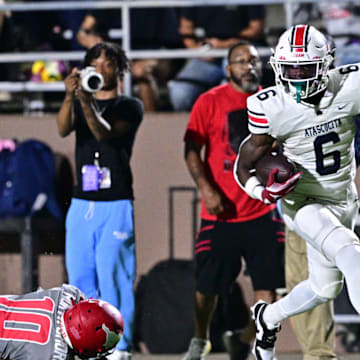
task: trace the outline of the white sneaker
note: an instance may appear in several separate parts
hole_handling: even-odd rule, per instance
[[[109,360],[131,360],[132,355],[130,352],[118,350],[115,350],[114,352],[106,356],[106,359]]]
[[[263,313],[265,309],[269,304],[261,300],[251,307],[252,317],[255,321],[256,329],[256,336],[253,347],[253,354],[256,360],[275,360],[275,349],[276,333],[280,331],[280,325],[273,329],[268,329],[263,319]]]
[[[209,340],[197,338],[192,338],[189,347],[188,351],[185,355],[183,359],[184,360],[204,360],[206,355],[211,352],[211,344]]]

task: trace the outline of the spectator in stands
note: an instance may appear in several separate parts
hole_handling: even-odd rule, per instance
[[[245,39],[251,41],[255,44],[261,45],[265,44],[264,35],[265,6],[232,6],[215,6],[186,8],[181,11],[179,31],[183,39],[184,44],[186,48],[198,48],[205,45],[215,49],[227,49],[239,41],[239,39]],[[170,100],[174,110],[179,111],[189,111],[200,94],[214,86],[220,84],[225,78],[225,74],[223,64],[223,59],[206,58],[190,59],[178,74],[175,79],[168,84]]]
[[[294,23],[309,23],[323,29],[323,32],[329,34],[334,40],[337,51],[337,56],[336,65],[342,65],[360,62],[360,5],[350,1],[344,1],[340,2],[332,0],[323,0],[312,4],[294,4],[295,8],[294,17]]]
[[[58,9],[57,11],[51,10],[45,10],[38,11],[13,12],[14,23],[18,31],[17,40],[20,44],[21,50],[26,51],[56,51],[79,50],[75,35],[86,12],[80,9],[64,10]],[[70,31],[69,35],[65,37],[65,31]],[[39,0],[40,3],[45,0]],[[64,0],[69,2],[72,0]]]
[[[181,42],[177,30],[178,25],[177,20],[177,15],[174,9],[168,8],[153,8],[147,9],[142,8],[130,10],[130,31],[131,49],[139,49],[143,50],[181,47]],[[141,60],[136,60],[132,62],[132,76],[134,94],[142,100],[146,111],[153,111],[159,108],[160,96],[158,86],[165,77],[165,82],[174,75],[172,68],[176,62],[168,60],[143,59]],[[121,28],[121,22],[120,11],[113,10],[95,10],[88,13],[85,17],[78,32],[77,37],[79,44],[84,47],[88,48],[101,41],[109,39],[109,30],[116,28]]]
[[[327,31],[334,39],[337,51],[338,65],[351,64],[360,62],[360,4],[354,4],[353,1],[345,1],[340,3],[331,0],[329,1],[320,1],[318,6],[320,7],[324,24]]]
[[[0,53],[7,52],[13,52],[18,50],[19,44],[15,32],[12,13],[8,11],[0,11]],[[13,81],[19,79],[20,68],[19,64],[13,63],[8,64],[4,63],[0,63],[0,81]],[[1,91],[0,94],[0,101],[8,101],[11,97],[10,93]],[[5,1],[4,0],[0,0],[0,4],[4,5]]]
[[[66,265],[70,283],[81,289],[87,297],[100,297],[117,307],[123,315],[125,324],[125,333],[115,352],[107,359],[116,360],[128,360],[131,356],[134,314],[134,301],[133,286],[136,270],[134,227],[133,220],[133,202],[132,176],[129,162],[136,133],[143,116],[143,106],[139,100],[119,94],[119,82],[130,65],[124,52],[118,45],[110,43],[100,43],[86,51],[84,66],[94,66],[104,79],[104,87],[93,95],[82,88],[78,70],[74,68],[70,75],[65,79],[66,92],[64,100],[57,117],[57,123],[60,136],[65,137],[75,130],[76,142],[76,169],[77,183],[66,221]]]
[[[275,221],[274,206],[268,206],[257,200],[252,199],[238,187],[233,176],[233,167],[240,142],[249,135],[247,124],[246,99],[259,89],[261,73],[261,62],[255,47],[243,41],[233,45],[228,51],[228,64],[226,68],[229,83],[212,88],[197,99],[191,113],[185,136],[185,157],[187,166],[202,196],[201,227],[195,243],[196,279],[195,306],[195,336],[192,340],[184,360],[203,360],[205,355],[210,351],[209,326],[218,295],[225,294],[236,279],[241,269],[241,259],[245,259],[255,292],[255,299],[266,298],[271,302],[275,300],[275,289],[284,287],[283,270],[282,246],[279,242],[279,234],[283,234],[283,223]],[[231,360],[246,360],[249,352],[249,344],[255,335],[255,329],[252,321],[245,330],[225,332],[225,344],[230,354]],[[206,151],[201,155],[204,145]]]

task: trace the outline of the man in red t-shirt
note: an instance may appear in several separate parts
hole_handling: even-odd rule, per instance
[[[246,102],[247,97],[259,90],[259,84],[261,76],[261,62],[255,47],[245,42],[239,42],[228,50],[228,65],[226,69],[229,82],[213,88],[200,96],[194,105],[185,134],[185,156],[188,169],[200,192],[202,200],[201,227],[196,240],[195,249],[196,274],[195,311],[195,336],[192,340],[184,360],[202,360],[210,350],[209,326],[218,295],[226,294],[241,271],[242,257],[245,260],[255,293],[255,301],[262,299],[271,302],[275,300],[275,289],[284,286],[283,258],[283,247],[279,242],[284,236],[283,224],[274,214],[274,205],[268,206],[262,202],[251,198],[237,185],[233,176],[233,167],[240,143],[249,135]],[[255,335],[255,329],[251,321],[248,327],[242,331],[226,332],[225,344],[229,351],[231,360],[247,359],[249,351],[249,344]],[[205,147],[204,157],[200,152]]]

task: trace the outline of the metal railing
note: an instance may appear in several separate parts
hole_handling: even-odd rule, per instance
[[[175,242],[175,210],[174,197],[177,192],[182,194],[187,192],[192,194],[191,206],[192,220],[192,247],[194,250],[194,246],[196,237],[196,233],[198,230],[198,213],[197,209],[200,199],[199,199],[197,187],[189,186],[170,186],[168,189],[168,195],[169,223],[168,227],[169,231],[169,259],[175,259],[175,252],[174,248]]]
[[[121,0],[119,1],[85,1],[69,2],[65,1],[43,2],[13,3],[0,5],[0,11],[35,11],[89,9],[121,9],[122,30],[122,46],[130,59],[155,58],[153,59],[169,58],[220,57],[225,57],[226,51],[217,49],[206,49],[189,50],[184,49],[166,50],[143,50],[137,51],[131,50],[130,43],[130,8],[178,7],[188,7],[205,6],[228,5],[267,5],[282,4],[285,6],[286,22],[286,26],[292,25],[292,9],[294,4],[301,3],[312,3],[316,0]],[[85,53],[81,51],[71,51],[67,52],[42,52],[20,53],[4,53],[0,55],[0,63],[32,62],[40,59],[45,60],[82,60]],[[58,83],[47,84],[22,82],[18,83],[0,82],[0,89],[13,92],[40,91],[63,91],[65,85]],[[131,94],[131,74],[126,74],[124,78],[124,90],[126,94]],[[270,54],[269,48],[260,48],[260,56],[266,56]]]

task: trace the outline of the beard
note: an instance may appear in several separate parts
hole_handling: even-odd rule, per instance
[[[259,81],[258,77],[253,74],[250,74],[251,78],[252,79],[246,78],[245,80],[245,76],[241,77],[236,77],[232,71],[230,71],[230,80],[232,81],[246,92],[251,93],[256,92],[258,89],[259,85]]]

